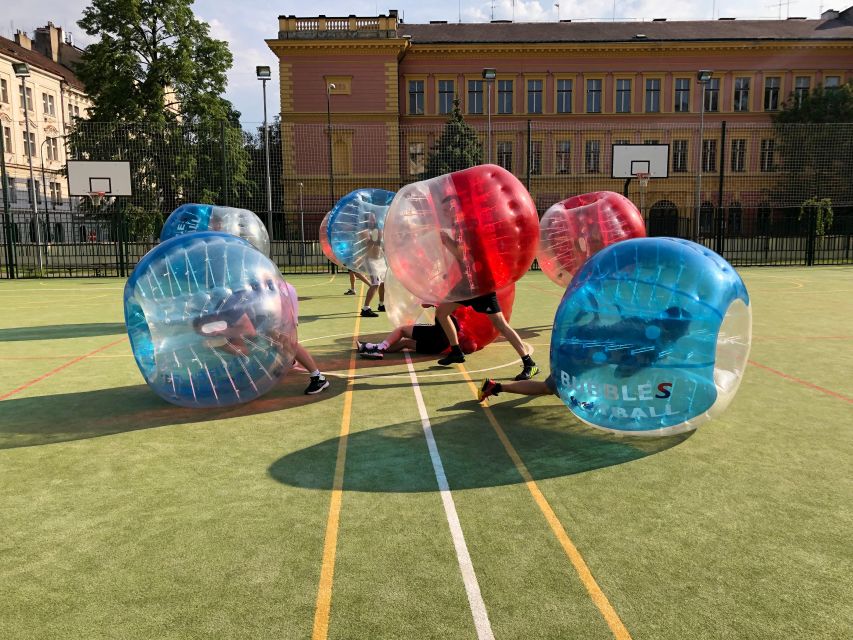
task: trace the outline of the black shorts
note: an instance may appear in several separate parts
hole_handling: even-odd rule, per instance
[[[552,372],[545,380],[544,382],[550,391],[555,395],[559,395],[557,389],[556,381]]]
[[[436,324],[434,325],[414,325],[412,329],[412,336],[416,343],[416,352],[426,354],[439,354],[446,350],[449,346],[449,342],[445,333],[440,325]]]
[[[456,304],[473,308],[475,311],[489,315],[495,314],[501,312],[501,311],[496,292],[491,292],[491,293],[467,300],[460,301]]]

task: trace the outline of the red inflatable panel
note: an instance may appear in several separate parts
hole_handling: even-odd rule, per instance
[[[480,350],[495,340],[499,335],[486,314],[477,312],[469,307],[459,307],[453,313],[459,324],[458,334],[460,347],[464,353],[472,353]],[[511,284],[498,292],[498,299],[502,312],[508,321],[511,317],[515,294],[515,285]]]
[[[554,205],[543,215],[540,225],[540,249],[537,257],[540,266],[549,278],[561,287],[567,287],[574,275],[589,257],[605,247],[623,240],[646,236],[645,224],[639,210],[629,199],[615,192],[602,191],[571,197]]]
[[[532,199],[521,182],[505,169],[495,165],[482,165],[405,186],[397,194],[389,210],[385,225],[385,249],[388,262],[395,275],[409,291],[422,300],[455,301],[473,298],[505,287],[515,282],[527,272],[535,256],[539,238],[538,215]]]

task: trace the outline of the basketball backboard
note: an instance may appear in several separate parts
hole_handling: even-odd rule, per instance
[[[130,163],[118,161],[95,161],[69,160],[67,164],[68,174],[69,196],[87,196],[93,193],[101,192],[107,197],[132,195],[130,175]]]
[[[648,178],[667,178],[669,163],[669,144],[614,144],[612,148],[612,178],[635,178],[639,174],[648,174]]]

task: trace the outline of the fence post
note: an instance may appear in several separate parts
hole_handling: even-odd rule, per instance
[[[526,172],[526,189],[530,192],[531,172],[531,159],[532,151],[531,128],[531,120],[527,119],[527,150],[526,157],[527,155]]]
[[[815,207],[811,205],[807,207],[807,223],[808,227],[807,238],[805,262],[806,266],[813,266],[816,240],[816,227],[817,219]]]
[[[722,121],[721,125],[720,144],[720,163],[718,193],[718,209],[715,221],[715,250],[718,254],[723,255],[724,232],[723,234],[725,210],[723,206],[725,171],[726,147],[726,129],[727,125],[726,121]]]
[[[228,170],[227,153],[226,130],[226,122],[221,119],[220,124],[221,161],[221,171],[223,179],[223,191],[222,202],[224,206],[229,206],[229,189]]]
[[[12,279],[16,278],[15,261],[15,257],[13,231],[13,225],[11,217],[8,191],[9,193],[9,186],[5,160],[4,138],[0,134],[0,180],[2,181],[3,201],[3,225],[5,237],[6,264],[7,278]]]

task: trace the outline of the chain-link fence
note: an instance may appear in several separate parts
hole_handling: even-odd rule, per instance
[[[185,202],[206,202],[252,209],[267,223],[272,241],[272,258],[287,272],[323,272],[331,270],[316,241],[321,219],[339,197],[356,188],[373,187],[395,190],[443,167],[461,166],[472,158],[503,165],[527,186],[541,214],[555,202],[576,194],[604,190],[624,192],[642,209],[650,235],[693,238],[719,252],[734,264],[853,264],[853,124],[779,126],[718,122],[673,122],[637,125],[498,122],[467,137],[441,124],[414,126],[396,122],[331,124],[270,124],[267,147],[262,126],[230,123],[163,125],[82,122],[46,160],[33,151],[35,185],[29,180],[28,158],[6,154],[9,179],[2,232],[2,277],[125,275],[156,241],[163,221],[173,209]],[[97,209],[86,199],[68,197],[63,161],[55,155],[58,148],[68,158],[130,161],[133,196],[109,199]],[[638,182],[611,177],[612,146],[619,144],[667,144],[669,149],[668,178],[652,179],[644,189]],[[824,223],[827,199],[834,215],[831,227]]]

